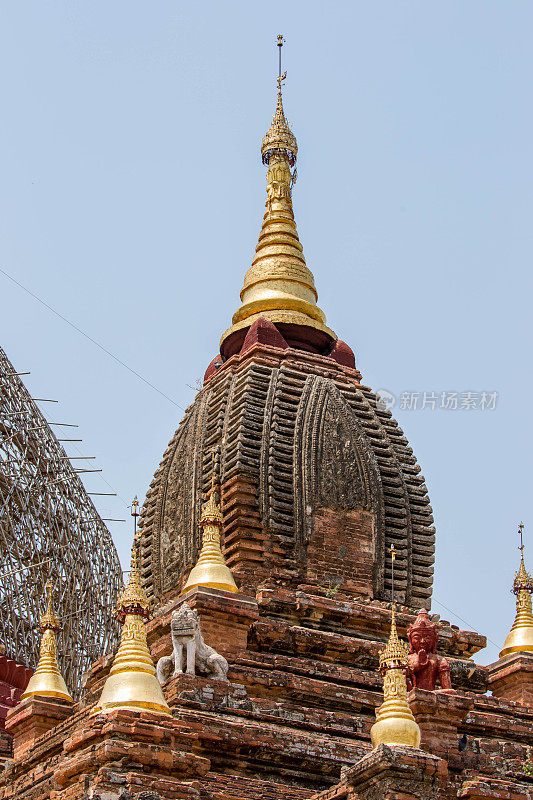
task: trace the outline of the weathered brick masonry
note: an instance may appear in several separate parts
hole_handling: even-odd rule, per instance
[[[30,749],[12,764],[2,779],[0,798],[30,800],[87,798],[126,799],[147,790],[162,798],[204,798],[246,800],[302,799],[329,789],[335,799],[342,769],[354,765],[370,751],[369,731],[374,719],[374,709],[381,701],[381,680],[376,670],[379,652],[387,636],[390,619],[388,604],[369,600],[352,601],[272,586],[251,598],[199,587],[184,598],[199,611],[205,635],[230,661],[229,683],[185,674],[169,681],[164,690],[174,718],[169,720],[147,713],[119,712],[106,716],[90,717],[84,704],[99,694],[110,660],[101,658],[88,677],[85,697],[66,720],[34,740]],[[456,695],[449,696],[415,689],[410,700],[422,728],[424,750],[446,761],[448,773],[439,797],[507,797],[519,800],[532,797],[533,783],[523,768],[530,755],[533,710],[517,703],[486,696],[488,669],[475,665],[469,657],[485,644],[483,637],[442,624],[438,649],[450,659]],[[147,629],[154,657],[170,653],[170,614],[183,600],[177,598],[162,607]],[[397,616],[401,636],[414,620],[414,612],[404,607]],[[479,794],[481,786],[506,788],[510,794]],[[466,737],[466,749],[457,748],[463,733]]]
[[[34,671],[22,665],[7,656],[4,652],[0,652],[0,768],[4,761],[12,756],[12,737],[5,730],[5,721],[9,709],[17,705]]]
[[[43,732],[38,712],[31,723],[27,705],[11,711],[6,726],[14,733],[17,756],[1,779],[0,799],[38,800],[200,798],[204,800],[304,800],[322,792],[323,799],[401,797],[455,797],[533,798],[533,781],[523,766],[530,762],[533,717],[529,659],[509,657],[490,669],[476,665],[470,657],[486,645],[483,636],[440,624],[438,650],[449,659],[455,696],[414,690],[409,699],[422,731],[422,746],[428,755],[418,773],[409,757],[381,755],[358,764],[370,751],[369,732],[382,697],[377,659],[390,630],[390,577],[385,564],[385,548],[394,543],[398,553],[398,623],[401,636],[431,595],[434,532],[428,498],[417,463],[399,427],[360,380],[357,371],[328,357],[255,342],[214,370],[175,435],[156,474],[142,513],[143,580],[157,608],[147,630],[154,660],[171,652],[170,616],[184,599],[199,612],[204,638],[230,661],[229,682],[186,675],[171,679],[164,690],[174,718],[167,721],[150,713],[114,712],[106,717],[89,715],[112,664],[110,655],[96,661],[87,677],[84,694],[75,709],[56,708],[48,715],[55,726]],[[213,448],[222,441],[223,550],[242,592],[238,595],[199,587],[181,598],[179,594],[199,547],[198,513],[213,470]],[[500,698],[488,696],[489,681]]]

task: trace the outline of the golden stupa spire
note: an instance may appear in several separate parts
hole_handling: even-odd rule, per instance
[[[223,518],[218,500],[218,496],[220,487],[217,476],[217,460],[214,458],[211,489],[207,503],[203,507],[200,523],[203,530],[202,537],[202,547],[196,564],[191,571],[182,592],[184,594],[197,586],[202,586],[237,593],[238,589],[229,568],[226,563],[221,550],[220,535],[223,523]]]
[[[36,669],[29,682],[22,699],[32,696],[50,697],[74,702],[68,690],[64,680],[60,672],[57,660],[57,645],[56,636],[60,629],[59,619],[54,611],[52,583],[49,579],[46,585],[47,602],[45,614],[41,617],[40,624],[41,640],[39,661]]]
[[[527,572],[524,561],[523,522],[519,526],[521,559],[519,568],[515,575],[512,591],[516,596],[516,616],[512,627],[506,639],[499,658],[515,652],[533,652],[533,620],[532,603],[533,583],[531,575]]]
[[[245,275],[240,307],[233,316],[233,325],[221,337],[221,352],[224,357],[239,351],[247,329],[262,315],[276,325],[288,343],[308,349],[321,352],[336,340],[336,336],[325,324],[325,315],[317,305],[317,294],[312,273],[307,267],[295,224],[292,203],[292,186],[296,177],[296,170],[292,171],[297,159],[297,143],[284,114],[282,95],[282,84],[287,74],[281,72],[281,50],[284,37],[278,36],[279,57],[278,96],[272,124],[262,141],[261,151],[263,163],[268,166],[266,209],[255,255],[250,268]]]
[[[384,677],[383,691],[384,695],[384,702],[376,711],[376,722],[371,729],[371,738],[373,749],[377,748],[380,744],[419,747],[421,737],[419,728],[410,709],[407,698],[406,672],[408,665],[408,649],[406,644],[398,638],[396,623],[396,608],[393,589],[391,627],[388,643],[380,655],[379,662],[379,668]],[[393,571],[394,569],[395,551],[393,546],[391,552]]]
[[[109,713],[117,709],[146,710],[167,715],[171,713],[164,697],[147,643],[145,621],[150,615],[150,604],[145,591],[142,586],[137,560],[137,541],[136,522],[138,514],[138,502],[136,497],[132,504],[132,515],[134,519],[135,531],[131,557],[131,568],[128,584],[123,590],[117,602],[115,613],[118,620],[123,624],[120,644],[94,713]]]

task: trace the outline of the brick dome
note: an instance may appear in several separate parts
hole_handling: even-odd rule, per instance
[[[360,382],[360,373],[331,357],[268,344],[268,335],[247,337],[255,341],[210,373],[169,444],[147,494],[141,518],[141,566],[144,585],[156,604],[178,591],[196,559],[201,542],[200,512],[211,482],[214,448],[220,446],[224,523],[223,550],[240,589],[253,594],[258,587],[276,582],[295,588],[315,587],[342,594],[388,599],[391,591],[388,550],[393,543],[397,551],[395,578],[398,601],[414,608],[430,606],[434,555],[434,525],[426,487],[410,445],[390,413],[377,402],[376,395]]]

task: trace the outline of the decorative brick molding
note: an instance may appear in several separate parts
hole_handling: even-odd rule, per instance
[[[421,731],[421,749],[452,762],[459,757],[458,744],[460,736],[458,729],[474,706],[474,698],[457,693],[448,693],[440,691],[431,691],[414,688],[408,695],[409,704]]]
[[[530,800],[533,796],[533,778],[527,783],[521,785],[516,783],[510,786],[506,782],[482,777],[467,780],[460,788],[456,796],[462,800]]]
[[[2,653],[0,655],[0,731],[5,729],[5,720],[9,709],[17,705],[34,671],[20,664]]]
[[[517,652],[505,656],[489,666],[489,685],[494,696],[517,702],[529,708],[533,708],[533,653]]]
[[[523,767],[529,761],[533,711],[515,702],[487,696],[486,669],[473,663],[470,656],[484,645],[484,637],[442,624],[439,629],[439,649],[450,660],[455,694],[445,695],[416,691],[412,696],[414,710],[427,728],[432,754],[412,750],[400,758],[396,749],[376,766],[370,743],[370,730],[383,697],[381,676],[376,671],[379,656],[390,630],[390,604],[366,597],[328,596],[326,589],[310,585],[293,590],[273,580],[254,597],[199,588],[184,597],[174,596],[146,626],[153,659],[171,652],[170,621],[173,610],[186,600],[198,611],[206,642],[222,652],[229,662],[228,681],[189,675],[172,676],[163,688],[172,713],[171,719],[140,711],[90,716],[112,659],[106,656],[92,666],[81,702],[39,736],[38,724],[46,714],[34,699],[35,720],[19,719],[30,727],[32,746],[20,751],[0,777],[0,800],[96,800],[136,800],[141,792],[154,792],[165,800],[307,800],[317,793],[329,798],[362,800],[394,796],[398,786],[417,797],[431,797],[431,787],[442,778],[442,767],[435,767],[439,755],[445,755],[450,772],[441,797],[450,800],[461,790],[473,792],[498,782],[500,798],[521,799],[529,778]],[[397,613],[398,631],[403,638],[417,611],[400,606]],[[467,747],[459,751],[457,740],[467,737]]]
[[[436,800],[441,796],[440,791],[444,786],[447,776],[446,762],[421,750],[409,747],[389,746],[381,744],[378,748],[367,755],[352,767],[343,769],[340,783],[331,789],[314,796],[311,800]]]
[[[33,748],[37,739],[73,714],[73,703],[63,699],[34,696],[30,696],[21,701],[18,705],[9,712],[6,721],[6,729],[13,737],[14,757],[19,760],[29,749]]]
[[[54,772],[55,791],[51,793],[52,800],[69,800],[80,797],[104,798],[139,797],[142,791],[149,796],[154,794],[162,800],[199,796],[189,788],[210,769],[210,760],[192,753],[195,736],[186,726],[171,718],[147,712],[135,712],[119,710],[108,715],[90,716],[64,743],[64,756]]]

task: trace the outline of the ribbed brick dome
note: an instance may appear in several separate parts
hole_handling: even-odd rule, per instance
[[[375,395],[359,382],[359,372],[327,357],[257,342],[212,371],[172,439],[151,484],[142,513],[142,574],[145,587],[157,603],[177,590],[196,560],[200,545],[199,515],[211,481],[214,447],[221,446],[221,473],[224,519],[224,553],[238,584],[246,593],[275,580],[300,588],[312,586],[345,594],[387,599],[391,592],[387,550],[394,543],[398,553],[395,570],[397,598],[413,608],[429,607],[434,559],[434,526],[424,479],[406,438],[388,411],[377,404]]]

